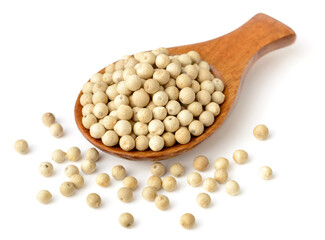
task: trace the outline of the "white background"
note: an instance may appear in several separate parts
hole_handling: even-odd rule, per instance
[[[0,230],[0,239],[167,239],[196,239],[200,238],[235,239],[324,239],[324,171],[325,167],[324,150],[324,104],[325,100],[324,59],[324,15],[320,1],[197,1],[65,1],[13,1],[0,2],[0,70],[1,88],[0,99],[1,107]],[[38,165],[44,161],[51,161],[51,152],[58,148],[65,150],[72,146],[81,147],[83,154],[91,145],[81,135],[76,126],[73,113],[75,100],[82,86],[92,74],[108,64],[125,55],[162,46],[168,47],[205,41],[232,31],[260,11],[266,13],[291,27],[297,34],[297,41],[291,46],[268,54],[257,62],[247,76],[231,114],[215,134],[203,143],[184,155],[163,162],[168,167],[175,162],[180,162],[186,166],[186,175],[192,171],[192,159],[199,154],[205,154],[210,160],[210,168],[201,174],[205,178],[213,175],[213,161],[223,155],[231,160],[229,178],[238,181],[241,187],[241,194],[233,198],[226,194],[223,185],[219,185],[218,191],[211,193],[212,205],[209,209],[200,209],[195,200],[197,194],[204,191],[202,187],[194,188],[187,185],[185,176],[179,179],[177,192],[166,193],[171,202],[170,209],[163,212],[141,198],[141,191],[150,175],[150,162],[133,162],[101,153],[101,159],[98,163],[97,172],[110,172],[112,166],[123,163],[129,174],[138,178],[139,188],[134,194],[134,201],[125,205],[117,199],[116,192],[123,183],[113,180],[109,188],[103,189],[95,184],[95,174],[85,176],[86,186],[70,198],[63,197],[58,191],[60,183],[68,180],[62,172],[68,161],[60,165],[54,163],[55,173],[53,177],[45,178],[38,173]],[[64,128],[64,137],[55,140],[41,122],[42,113],[52,111]],[[198,221],[194,230],[181,229],[178,218],[185,212],[192,212]],[[253,127],[260,123],[266,124],[270,130],[270,138],[263,142],[257,141],[252,134]],[[230,158],[236,148],[244,148],[249,154],[249,162],[244,165],[236,165]],[[128,211],[135,216],[135,226],[130,229],[123,229],[118,223],[119,214]],[[98,209],[90,209],[86,203],[86,195],[94,191],[102,196],[103,205]],[[14,141],[21,138],[26,139],[30,145],[30,152],[23,157],[13,150]],[[35,200],[36,194],[40,189],[49,189],[53,195],[52,203],[43,206]],[[264,165],[272,166],[274,177],[271,181],[263,181],[257,176],[258,168]]]

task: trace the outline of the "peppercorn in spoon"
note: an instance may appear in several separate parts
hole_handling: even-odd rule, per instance
[[[191,149],[208,137],[222,124],[229,112],[236,98],[241,83],[244,79],[248,71],[257,60],[268,52],[284,47],[293,43],[296,38],[295,32],[284,24],[264,14],[261,13],[256,15],[243,25],[234,31],[215,39],[200,43],[170,48],[168,50],[171,55],[183,54],[192,51],[198,52],[203,60],[210,64],[212,74],[223,81],[225,87],[223,92],[226,96],[225,100],[220,106],[221,112],[214,120],[213,124],[205,129],[202,135],[196,137],[192,136],[190,141],[185,144],[177,144],[171,147],[165,147],[158,151],[147,150],[143,151],[135,150],[125,151],[117,145],[113,147],[109,147],[103,144],[102,140],[91,137],[89,130],[84,127],[82,123],[82,106],[80,103],[81,91],[78,97],[75,106],[75,120],[80,131],[86,139],[98,148],[108,153],[132,160],[160,160],[174,157]],[[102,69],[99,73],[104,73],[106,69]]]

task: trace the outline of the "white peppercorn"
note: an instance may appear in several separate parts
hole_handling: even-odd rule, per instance
[[[140,135],[146,135],[148,132],[148,128],[147,124],[140,122],[136,122],[133,127],[133,131],[135,135],[139,136]]]
[[[211,100],[216,103],[218,104],[222,104],[223,103],[225,99],[225,95],[221,92],[220,91],[217,91],[213,92],[213,93],[211,97]]]
[[[190,56],[187,54],[181,54],[178,58],[178,60],[182,63],[180,64],[184,67],[188,65],[192,64],[192,60]]]
[[[110,64],[105,68],[105,72],[113,73],[115,70],[115,64],[113,63],[114,64]]]
[[[118,190],[117,195],[119,200],[126,203],[131,202],[133,198],[133,194],[132,190],[126,187],[123,187]]]
[[[62,137],[63,135],[63,128],[60,124],[56,123],[52,124],[49,128],[50,130],[50,134],[55,137],[58,138]]]
[[[202,112],[203,110],[202,104],[198,102],[194,102],[190,104],[189,104],[187,108],[193,115],[194,117],[198,117]]]
[[[143,87],[146,92],[150,94],[153,94],[157,92],[158,91],[159,91],[160,86],[159,82],[155,79],[151,79],[153,78],[146,80],[144,83]]]
[[[180,224],[183,228],[188,229],[192,229],[194,227],[195,223],[195,217],[190,213],[186,213],[182,215],[180,219]]]
[[[181,68],[180,64],[178,64],[174,62],[173,62],[169,64],[168,65],[166,68],[166,69],[169,73],[171,77],[175,78],[181,74]]]
[[[149,132],[156,135],[160,135],[163,134],[164,130],[164,126],[163,122],[157,119],[153,119],[155,120],[150,121],[148,127]]]
[[[72,147],[68,149],[66,153],[67,157],[67,159],[74,162],[79,160],[81,155],[81,152],[79,148],[77,147]]]
[[[83,93],[80,98],[80,103],[82,106],[86,106],[84,105],[88,104],[92,103],[92,93]]]
[[[66,166],[64,170],[65,175],[69,178],[70,178],[75,174],[79,174],[79,170],[77,166],[71,164],[71,165]]]
[[[106,104],[102,103],[98,103],[94,106],[93,111],[93,113],[96,118],[101,119],[105,117],[106,116],[107,116],[109,109],[108,111],[108,106]]]
[[[156,136],[151,137],[149,140],[149,146],[152,151],[160,151],[164,146],[164,139],[160,136],[154,135]]]
[[[184,87],[186,88],[181,89],[179,93],[179,100],[184,104],[191,104],[195,99],[195,93],[193,89],[189,87]]]
[[[139,63],[137,64],[136,64],[134,68],[135,68],[136,71],[138,76],[143,79],[148,79],[152,77],[153,75],[154,70],[151,64],[147,63]]]
[[[205,193],[200,193],[199,195],[198,193],[196,200],[199,206],[203,208],[205,208],[209,207],[209,206],[211,202],[211,196],[210,198],[209,194]]]
[[[48,177],[52,175],[53,173],[53,165],[49,162],[44,162],[40,164],[39,169],[40,174],[44,176],[44,177]]]
[[[190,76],[186,74],[183,74],[179,75],[176,79],[176,86],[180,89],[182,89],[186,87],[190,87],[192,84],[192,80]]]
[[[92,193],[88,195],[86,201],[88,205],[89,206],[93,208],[98,208],[101,204],[101,198],[98,194],[94,193]]]
[[[130,58],[126,59],[125,65],[125,69],[130,68],[134,68],[137,63],[139,63],[138,60],[137,60],[133,57],[128,57]]]
[[[238,194],[240,190],[239,184],[236,181],[232,180],[228,182],[227,182],[225,186],[225,189],[226,193],[227,193],[232,196],[238,195]]]
[[[199,64],[199,68],[201,68],[209,70],[210,68],[209,64],[205,61],[200,61]]]
[[[47,204],[51,201],[52,197],[52,194],[47,190],[42,190],[38,192],[36,197],[39,202],[43,204]]]
[[[163,195],[158,195],[155,199],[154,201],[157,208],[161,210],[166,210],[169,206],[169,200],[167,196]]]
[[[109,115],[110,116],[116,117],[117,119],[117,112],[118,111],[114,110],[110,112]]]
[[[265,140],[268,136],[269,132],[267,127],[265,125],[261,124],[260,124],[256,126],[255,127],[253,131],[253,135],[254,135],[256,139],[261,140]]]
[[[121,104],[123,105],[120,105],[117,109],[117,117],[122,120],[130,120],[133,116],[133,111],[131,107],[127,105]]]
[[[161,47],[159,48],[158,48],[152,51],[152,53],[156,55],[156,56],[160,54],[164,54],[169,55],[169,52],[167,48]]]
[[[173,115],[173,116],[178,114],[180,112],[181,108],[181,106],[179,102],[175,100],[171,100],[167,103],[166,108],[169,115]]]
[[[192,50],[193,51],[190,51],[186,54],[189,56],[190,56],[193,63],[199,63],[201,59],[200,58],[199,52],[198,54],[197,52]]]
[[[71,176],[70,181],[74,186],[77,189],[79,189],[83,187],[84,185],[84,178],[79,174],[75,174]]]
[[[119,96],[119,93],[117,91],[117,86],[118,85],[114,84],[110,86],[109,86],[106,91],[107,97],[108,95],[109,100],[113,101],[118,94]]]
[[[172,100],[178,100],[179,95],[179,91],[177,87],[173,86],[170,86],[166,88],[165,91],[168,96],[169,99]]]
[[[86,152],[85,157],[86,159],[90,159],[96,162],[97,160],[98,162],[99,157],[99,153],[97,149],[93,148],[89,148]]]
[[[173,175],[175,177],[179,177],[183,176],[185,171],[183,165],[179,163],[175,163],[170,166],[170,171],[171,175]]]
[[[184,73],[185,73],[193,80],[195,80],[197,78],[198,74],[198,70],[195,66],[191,65],[188,65],[184,67]]]
[[[120,60],[115,63],[115,68],[116,72],[118,70],[123,70],[125,66],[125,60],[123,59]]]
[[[96,168],[96,162],[90,159],[86,159],[81,161],[81,168],[82,172],[86,174],[90,174],[94,172],[95,172]]]
[[[174,134],[169,132],[165,132],[162,136],[164,140],[164,143],[165,147],[170,147],[174,145],[176,141],[175,136]]]
[[[75,192],[75,190],[74,185],[70,182],[65,182],[61,184],[60,187],[60,193],[64,196],[68,197],[72,196]]]
[[[140,135],[141,136],[137,136],[135,140],[135,148],[140,151],[142,151],[146,150],[149,146],[149,140],[146,136]]]
[[[109,72],[105,72],[102,77],[102,81],[108,84],[109,85],[113,84],[114,83],[112,77],[113,74]]]
[[[126,82],[126,86],[129,90],[134,91],[138,90],[141,87],[142,83],[142,82],[139,76],[137,75],[129,75],[128,77],[127,75]]]
[[[18,140],[14,143],[14,147],[15,151],[16,151],[21,154],[26,154],[28,152],[29,148],[27,141],[23,140],[24,139],[20,139]]]
[[[203,155],[198,155],[200,156],[196,156],[193,161],[193,168],[198,171],[205,171],[209,165],[209,161],[207,157]]]
[[[235,150],[233,154],[233,158],[236,163],[239,164],[243,164],[247,162],[248,158],[248,154],[245,150],[237,149],[239,150]]]
[[[229,166],[229,160],[223,157],[219,157],[221,158],[216,159],[214,164],[214,168],[217,170],[218,169],[227,169]]]
[[[195,93],[198,93],[201,89],[200,85],[196,80],[192,80],[191,88],[193,89]]]
[[[114,127],[114,131],[120,136],[122,136],[127,135],[131,133],[132,129],[130,122],[126,120],[121,120],[117,121],[117,122]]]
[[[90,134],[93,138],[98,139],[99,139],[104,135],[106,131],[104,126],[100,123],[96,123],[92,125],[91,124],[90,130]]]
[[[177,119],[178,119],[181,126],[187,126],[192,122],[193,118],[193,114],[188,110],[184,110],[180,111],[177,115]]]
[[[222,183],[226,182],[226,181],[228,178],[228,173],[226,169],[222,168],[221,169],[217,169],[214,174],[214,178],[216,179],[218,183],[222,184]]]
[[[110,176],[108,174],[104,173],[99,173],[101,174],[98,174],[96,178],[96,182],[99,186],[104,187],[105,187],[109,186],[110,182]]]
[[[211,96],[207,90],[200,90],[196,95],[196,100],[200,103],[205,106],[206,105],[209,103],[210,103],[211,99]]]
[[[100,92],[105,92],[107,89],[108,85],[107,83],[103,81],[100,81],[96,83],[93,86],[92,91],[93,93]]]
[[[86,82],[83,86],[82,88],[82,92],[85,93],[92,93],[92,90],[94,83],[90,82]]]
[[[193,120],[188,127],[188,128],[190,132],[193,136],[199,136],[203,133],[204,129],[204,127],[203,123],[197,120]]]
[[[107,116],[103,118],[101,124],[102,122],[102,124],[107,130],[111,130],[113,129],[115,125],[118,120],[117,118],[109,115],[110,116]]]
[[[163,164],[159,162],[156,162],[152,164],[150,170],[152,174],[160,177],[164,175],[166,173],[166,169],[164,165]]]
[[[150,100],[150,98],[147,92],[142,88],[136,91],[132,94],[132,100],[135,105],[135,106],[139,107],[143,107],[147,106]]]
[[[132,67],[127,67],[129,68],[125,68],[123,72],[123,78],[126,82],[128,77],[134,75],[132,76],[137,76],[136,79],[139,79],[140,81],[140,87],[142,82],[141,79],[136,75],[136,70]],[[136,80],[134,81],[139,82],[138,80]],[[133,90],[129,88],[129,90],[130,90],[134,91]],[[132,85],[134,86],[133,83]],[[139,83],[135,83],[137,84]],[[130,82],[129,83],[130,85]]]
[[[112,147],[110,146],[115,146],[119,141],[119,137],[116,132],[112,130],[108,130],[102,137],[101,139],[104,145],[108,146]]]
[[[191,186],[196,187],[200,185],[201,185],[202,181],[202,177],[199,173],[195,172],[192,172],[192,173],[188,175],[187,180],[188,184]]]
[[[181,144],[185,144],[189,142],[191,139],[191,135],[189,131],[186,127],[180,127],[175,133],[175,138],[177,142]]]
[[[163,122],[164,123],[164,127],[167,132],[172,132],[172,133],[178,130],[179,128],[179,120],[174,116],[169,116],[165,118]]]
[[[120,82],[124,80],[123,77],[123,71],[121,68],[120,70],[116,70],[112,75],[112,79],[114,83],[118,84]]]
[[[157,69],[154,71],[153,78],[154,79],[158,81],[160,85],[164,85],[165,84],[169,81],[170,77],[170,73],[166,70],[162,69]]]
[[[262,179],[267,180],[271,179],[272,175],[272,169],[268,166],[264,166],[259,169],[259,174]]]
[[[167,115],[167,109],[164,107],[154,107],[152,111],[153,117],[154,119],[163,120],[164,120]]]
[[[203,182],[203,186],[205,190],[209,192],[213,192],[216,191],[218,183],[217,182],[214,178],[208,177],[210,178],[206,178]]]
[[[119,94],[121,95],[117,95],[114,100],[113,102],[114,104],[114,110],[115,110],[121,105],[129,105],[129,98],[125,95]]]
[[[134,217],[129,213],[124,213],[120,215],[119,220],[120,225],[126,228],[127,228],[131,227],[134,223]]]
[[[155,93],[152,98],[153,103],[157,106],[164,106],[166,105],[168,101],[168,97],[167,93],[166,93],[163,91],[159,91]]]
[[[213,113],[212,113],[209,111],[204,111],[200,114],[199,119],[199,121],[202,122],[205,127],[208,127],[212,125],[214,121],[214,117]]]
[[[127,173],[125,168],[121,165],[115,165],[112,169],[112,175],[114,179],[118,180],[122,180],[126,177]]]
[[[150,187],[152,187],[156,189],[157,191],[161,189],[162,185],[162,181],[160,177],[155,175],[151,176],[150,176],[147,181],[147,185]]]
[[[156,55],[151,52],[145,52],[139,56],[139,62],[144,63],[148,63],[152,65],[155,63]]]
[[[128,96],[133,92],[127,88],[126,85],[126,81],[122,81],[118,83],[116,89],[118,93],[124,95]]]
[[[132,191],[136,190],[138,186],[138,182],[136,178],[132,176],[128,176],[123,179],[123,183],[124,187],[131,189]]]
[[[83,106],[82,111],[82,115],[85,116],[89,114],[93,113],[93,111],[94,105],[92,104],[85,104],[87,105]]]
[[[200,86],[201,90],[205,90],[209,92],[210,95],[214,92],[215,88],[215,87],[212,81],[208,80],[204,80],[206,81],[201,82]]]
[[[83,126],[87,129],[91,129],[90,128],[93,124],[97,123],[97,118],[92,114],[88,114],[82,118],[82,122]]]
[[[42,121],[45,126],[50,127],[50,124],[51,126],[54,122],[55,124],[56,119],[53,113],[47,112],[48,113],[44,113],[42,116]]]
[[[107,104],[108,100],[108,97],[106,93],[104,92],[97,92],[93,94],[92,97],[92,102],[95,106],[96,105],[99,103]]]
[[[219,115],[220,111],[220,107],[217,103],[213,102],[209,102],[211,103],[207,104],[205,110],[210,112],[215,116]]]
[[[94,83],[98,82],[102,80],[102,75],[104,74],[100,73],[95,73],[95,75],[94,73],[90,79],[91,82]]]
[[[143,123],[149,123],[151,121],[152,117],[152,111],[146,108],[141,108],[137,113],[138,120]]]
[[[56,149],[56,150],[52,152],[52,160],[57,163],[61,163],[65,161],[65,159],[66,153],[63,151],[59,149]]]
[[[128,135],[125,135],[120,138],[119,143],[120,147],[125,151],[131,151],[135,146],[135,140],[132,136]]]
[[[217,78],[214,78],[212,81],[215,86],[215,90],[218,91],[223,92],[224,88],[224,84],[223,81]]]
[[[156,57],[155,63],[158,68],[166,68],[170,62],[170,60],[168,56],[169,55],[163,54],[158,54]]]
[[[213,75],[211,74],[210,70],[202,68],[199,69],[198,78],[197,78],[200,83],[206,80],[211,80],[213,79]]]
[[[175,191],[175,190],[177,187],[177,182],[175,178],[171,176],[169,176],[165,177],[162,181],[162,188],[166,191],[170,192]]]

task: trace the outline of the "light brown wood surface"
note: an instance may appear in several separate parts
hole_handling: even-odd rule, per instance
[[[101,141],[91,137],[88,129],[84,128],[82,124],[82,107],[79,101],[82,93],[80,92],[75,105],[75,120],[80,131],[86,139],[98,148],[108,153],[132,160],[161,160],[170,158],[178,155],[191,149],[215,132],[226,118],[236,98],[241,84],[252,65],[261,57],[268,52],[284,47],[293,43],[296,38],[295,32],[290,28],[282,23],[264,14],[261,13],[256,15],[243,25],[237,29],[221,37],[204,42],[183,46],[169,48],[170,54],[180,54],[185,53],[191,50],[195,50],[201,55],[201,59],[207,61],[211,66],[212,73],[224,81],[225,87],[224,93],[226,97],[224,102],[221,106],[221,113],[217,116],[213,125],[206,129],[202,135],[197,137],[193,137],[189,143],[183,145],[179,144],[156,152],[150,150],[140,151],[135,150],[127,152],[118,147],[107,147]],[[104,69],[99,72],[103,73]]]

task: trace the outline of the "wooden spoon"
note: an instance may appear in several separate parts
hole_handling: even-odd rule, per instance
[[[240,84],[245,77],[248,71],[257,60],[265,54],[271,51],[284,47],[293,43],[296,38],[295,32],[284,24],[264,14],[261,13],[256,15],[243,25],[234,31],[215,39],[200,43],[183,46],[169,48],[170,55],[186,53],[191,50],[197,51],[201,55],[201,59],[207,61],[211,66],[212,73],[224,81],[225,87],[224,93],[226,97],[224,102],[221,106],[221,112],[216,118],[214,123],[201,135],[197,137],[193,137],[189,143],[183,145],[179,144],[168,148],[163,148],[160,152],[155,152],[150,150],[142,151],[133,150],[128,152],[123,150],[119,147],[107,147],[101,141],[91,137],[88,129],[84,128],[82,124],[82,107],[79,100],[82,92],[80,92],[75,105],[75,120],[80,131],[86,139],[98,148],[108,153],[132,160],[162,160],[174,157],[191,149],[208,137],[218,128],[225,119],[230,109],[236,98]],[[104,73],[105,69],[101,69],[100,73]]]

